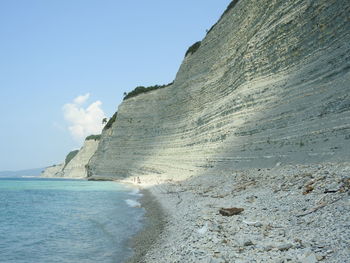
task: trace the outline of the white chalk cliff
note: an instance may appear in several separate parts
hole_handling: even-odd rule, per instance
[[[64,166],[64,164],[57,164],[59,165],[55,165],[48,167],[42,172],[41,177],[58,177],[58,175],[62,170]]]
[[[275,0],[241,0],[228,10],[202,41],[198,50],[185,58],[172,85],[127,99],[119,106],[117,118],[110,129],[105,129],[98,147],[89,164],[89,176],[100,177],[122,177],[141,174],[173,174],[178,177],[184,174],[201,174],[210,168],[222,170],[235,168],[270,167],[280,163],[286,164],[349,160],[350,152],[350,37],[349,23],[350,2],[342,0],[295,1]]]
[[[78,178],[83,178],[87,176],[87,172],[86,167],[90,159],[95,152],[97,148],[98,144],[98,140],[92,139],[88,139],[90,140],[85,140],[84,144],[77,154],[66,164],[62,164],[54,166],[49,167],[43,172],[42,177],[57,177]]]

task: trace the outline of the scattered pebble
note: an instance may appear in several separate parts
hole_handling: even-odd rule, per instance
[[[318,261],[315,254],[313,253],[310,254],[300,260],[301,263],[317,263]]]
[[[293,245],[291,244],[281,244],[283,245],[279,245],[277,248],[278,250],[283,251],[289,250],[289,249],[293,247]]]
[[[214,173],[198,177],[193,177],[187,181],[159,183],[159,176],[157,183],[149,189],[157,198],[168,214],[165,230],[154,247],[145,257],[145,263],[171,263],[178,262],[199,263],[206,262],[213,263],[244,262],[276,262],[315,263],[319,262],[336,263],[346,263],[350,257],[349,245],[348,241],[350,236],[349,219],[350,209],[348,180],[350,168],[350,163],[324,163],[313,165],[287,165],[269,169],[264,168],[220,173]],[[302,196],[301,192],[309,182],[312,182],[313,190],[309,193]],[[324,193],[325,189],[337,189],[343,189],[333,193]],[[228,215],[224,216],[217,212],[223,209]],[[202,193],[210,193],[204,199]],[[147,179],[141,177],[142,182]],[[281,190],[275,192],[276,187]],[[223,198],[216,197],[223,194]],[[234,203],[238,207],[231,207]],[[244,209],[240,208],[244,203]],[[233,211],[232,216],[228,216]]]

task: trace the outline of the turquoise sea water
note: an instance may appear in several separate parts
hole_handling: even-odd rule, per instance
[[[123,262],[133,252],[128,247],[128,239],[141,229],[144,211],[140,208],[131,207],[139,197],[136,191],[114,182],[96,182],[80,180],[42,179],[31,178],[29,179],[19,178],[4,179],[0,178],[0,263],[49,263],[53,262],[68,263],[94,263],[98,262],[107,263],[116,263]]]

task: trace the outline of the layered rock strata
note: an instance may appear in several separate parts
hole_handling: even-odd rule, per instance
[[[89,163],[89,176],[110,178],[146,174],[170,174],[179,179],[193,175],[203,174],[210,167],[221,171],[239,168],[260,167],[269,167],[281,164],[309,163],[327,161],[347,161],[350,155],[350,28],[350,2],[344,0],[294,1],[276,0],[241,0],[223,16],[202,41],[198,50],[185,58],[171,86],[127,99],[119,106],[117,119],[112,127],[104,131],[97,150]]]
[[[57,164],[59,165],[54,165],[46,168],[41,174],[41,177],[57,177],[60,172],[61,172],[64,167],[64,164]]]
[[[87,176],[87,171],[86,167],[90,159],[95,152],[97,148],[99,140],[85,140],[83,147],[79,151],[67,164],[62,164],[50,167],[45,170],[42,175],[44,177],[58,177],[79,178],[83,178]]]

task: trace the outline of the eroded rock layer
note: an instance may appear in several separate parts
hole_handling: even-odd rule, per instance
[[[41,173],[41,177],[57,177],[60,172],[61,172],[64,167],[64,164],[58,164],[60,165],[55,165],[48,167]]]
[[[64,177],[76,178],[79,177],[79,178],[87,176],[87,172],[86,167],[90,159],[95,152],[97,148],[99,140],[85,140],[83,147],[81,148],[77,154],[65,167],[62,172]]]
[[[198,174],[211,168],[223,170],[228,169],[254,167],[269,167],[278,164],[349,160],[350,153],[350,2],[343,0],[291,0],[241,0],[223,16],[203,40],[198,50],[185,58],[172,85],[166,88],[139,95],[126,100],[120,105],[115,123],[103,132],[98,149],[89,163],[89,176],[120,177],[142,174],[174,174],[178,179],[181,175]]]
[[[52,166],[45,169],[41,176],[44,177],[57,177],[78,178],[82,178],[87,177],[87,171],[86,167],[90,159],[95,152],[97,148],[99,141],[94,139],[88,139],[90,140],[85,140],[84,144],[78,152],[68,163],[64,163],[59,165]]]

